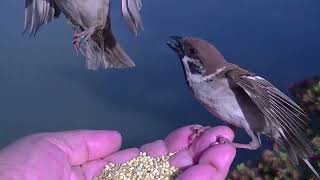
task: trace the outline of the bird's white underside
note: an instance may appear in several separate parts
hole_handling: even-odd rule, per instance
[[[104,25],[106,22],[109,9],[108,7],[109,1],[110,0],[74,0],[70,1],[66,0],[55,0],[58,6],[64,13],[68,19],[72,19],[76,24],[73,25],[79,25],[86,28],[92,27],[98,25]]]
[[[245,119],[244,115],[239,105],[233,92],[230,88],[227,79],[223,79],[214,77],[219,73],[225,69],[225,67],[220,68],[214,73],[204,77],[199,74],[192,74],[189,69],[187,61],[193,61],[189,57],[185,56],[182,60],[185,66],[186,76],[187,74],[187,79],[191,87],[195,97],[208,111],[218,118],[226,122],[234,125],[240,127],[248,128],[249,126]],[[210,83],[206,82],[210,79]]]

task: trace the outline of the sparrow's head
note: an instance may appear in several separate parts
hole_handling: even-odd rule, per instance
[[[213,45],[206,41],[198,38],[187,37],[169,36],[175,41],[174,43],[168,42],[167,45],[176,52],[182,62],[183,65],[187,75],[206,76],[216,72],[216,70],[224,66],[226,62],[224,58],[221,54]]]

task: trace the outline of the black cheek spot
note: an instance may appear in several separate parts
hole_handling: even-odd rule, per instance
[[[201,74],[200,67],[192,62],[188,62],[188,65],[191,73],[194,74]]]
[[[195,49],[191,48],[190,51],[190,52],[192,55],[196,55],[197,53]]]

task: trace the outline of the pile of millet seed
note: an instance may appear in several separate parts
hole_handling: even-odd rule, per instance
[[[100,176],[94,178],[94,180],[173,180],[179,174],[179,170],[173,166],[169,164],[169,159],[174,153],[167,154],[169,155],[154,158],[149,156],[145,152],[141,152],[138,157],[135,158],[122,164],[114,164],[110,163],[105,166],[105,168]]]

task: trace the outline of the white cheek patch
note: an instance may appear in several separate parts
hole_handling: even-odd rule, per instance
[[[213,78],[218,74],[225,70],[226,68],[226,66],[224,66],[221,68],[217,69],[217,71],[216,72],[206,76],[202,76],[201,74],[192,74],[189,68],[188,62],[191,61],[196,61],[186,56],[184,56],[182,60],[184,65],[187,77],[187,80],[190,82],[199,83],[207,81]]]

